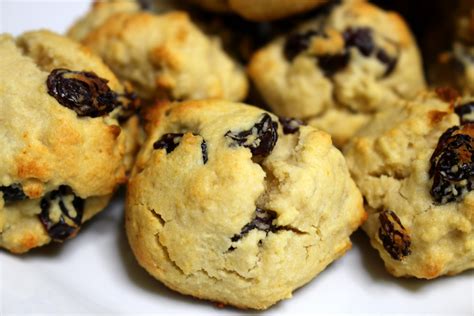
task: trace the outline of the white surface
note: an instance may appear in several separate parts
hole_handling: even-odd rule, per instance
[[[130,251],[123,230],[122,215],[123,211],[122,202],[118,199],[109,208],[85,226],[79,235],[62,246],[55,245],[35,250],[24,256],[14,256],[0,250],[0,314],[21,314],[30,313],[63,314],[80,313],[87,314],[134,313],[173,314],[238,314],[243,312],[230,308],[220,309],[209,303],[182,296],[171,291],[150,277],[137,264]],[[410,313],[421,314],[474,315],[474,275],[472,271],[453,277],[446,277],[431,281],[407,279],[395,279],[386,273],[380,260],[363,233],[359,232],[354,235],[354,247],[346,256],[334,263],[309,284],[294,293],[294,298],[282,302],[270,309],[264,314],[293,314],[336,313],[365,314]],[[46,27],[63,33],[72,20],[87,10],[88,1],[28,1],[0,0],[0,31],[18,34],[26,30]]]

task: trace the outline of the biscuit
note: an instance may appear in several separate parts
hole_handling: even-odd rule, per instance
[[[163,99],[169,98],[175,100],[217,98],[232,100],[242,100],[247,95],[248,83],[243,69],[222,50],[219,40],[205,35],[190,19],[187,13],[178,11],[162,14],[156,14],[144,11],[134,2],[117,1],[96,4],[87,15],[70,28],[69,35],[81,41],[104,59],[105,63],[112,69],[121,80],[129,82],[140,97],[146,100]]]
[[[363,228],[369,237],[372,245],[379,253],[388,271],[396,277],[408,276],[430,279],[445,275],[453,275],[474,267],[474,148],[474,99],[457,100],[445,94],[440,98],[428,92],[412,101],[401,101],[388,107],[377,115],[346,147],[345,156],[352,175],[363,195],[369,216]],[[457,105],[453,112],[453,104]]]
[[[0,36],[0,126],[0,134],[3,140],[0,170],[0,246],[18,254],[53,241],[62,241],[75,235],[83,223],[105,207],[118,184],[126,182],[126,172],[131,163],[136,145],[132,134],[136,131],[136,117],[128,118],[134,111],[133,95],[123,87],[101,60],[87,49],[69,39],[47,31],[36,31],[23,34],[16,39],[6,34]]]
[[[139,155],[128,188],[126,204],[126,229],[130,244],[138,261],[149,273],[169,287],[181,293],[243,308],[264,309],[283,299],[291,297],[293,291],[307,283],[334,260],[345,253],[351,246],[349,236],[365,218],[361,196],[350,177],[342,154],[333,146],[329,135],[312,127],[300,125],[297,121],[277,118],[272,114],[251,106],[223,101],[204,100],[157,107],[149,116],[149,136]]]

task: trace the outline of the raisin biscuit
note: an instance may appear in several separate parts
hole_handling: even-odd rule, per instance
[[[3,141],[0,168],[0,246],[15,253],[21,253],[53,241],[62,241],[75,235],[83,223],[106,206],[117,185],[126,181],[125,171],[131,160],[131,149],[134,145],[132,137],[136,126],[136,118],[127,118],[134,102],[132,96],[118,81],[111,71],[89,50],[67,38],[45,31],[24,33],[16,39],[6,34],[0,36],[0,134]]]
[[[154,109],[149,136],[139,155],[128,189],[126,205],[126,229],[130,244],[140,264],[152,275],[169,287],[181,293],[243,308],[265,309],[280,300],[291,297],[292,291],[308,282],[334,260],[344,254],[351,246],[349,236],[361,223],[365,217],[361,196],[350,177],[342,154],[332,145],[329,134],[308,126],[301,126],[294,120],[280,120],[272,114],[251,106],[214,100],[167,105]]]
[[[425,94],[412,101],[405,101],[394,104],[376,115],[372,121],[348,144],[345,153],[350,170],[364,197],[369,217],[363,228],[370,238],[372,246],[377,249],[388,271],[395,276],[413,276],[419,278],[432,279],[446,274],[452,275],[474,267],[474,149],[474,99],[464,100],[453,110],[454,98],[448,103],[431,94]]]
[[[339,145],[343,144],[381,108],[390,100],[401,97],[411,97],[425,86],[419,54],[416,44],[407,26],[398,14],[384,11],[364,1],[353,0],[343,2],[321,13],[295,31],[283,37],[278,38],[256,53],[250,62],[249,69],[250,75],[266,102],[277,114],[306,120],[309,124],[327,130]]]
[[[147,100],[166,98],[177,100],[192,99],[217,98],[233,100],[240,100],[246,97],[248,85],[245,73],[237,63],[224,53],[218,39],[208,37],[195,26],[186,13],[179,11],[162,14],[156,14],[141,10],[136,2],[107,2],[94,6],[90,13],[72,27],[68,34],[74,38],[79,39],[87,46],[100,55],[121,80],[130,82],[140,97]],[[87,34],[78,36],[82,31]]]
[[[338,0],[294,0],[290,1],[286,0],[257,0],[259,1],[250,0],[187,0],[202,7],[202,8],[216,12],[225,13],[234,12],[248,20],[257,21],[267,21],[279,19],[307,11],[329,2],[335,2]]]

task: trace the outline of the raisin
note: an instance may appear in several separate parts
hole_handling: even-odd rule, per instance
[[[51,238],[56,241],[62,241],[74,235],[79,229],[82,222],[84,207],[84,200],[76,196],[70,187],[62,184],[58,189],[50,192],[40,201],[41,212],[39,218],[43,226]]]
[[[184,134],[182,133],[168,133],[163,135],[160,139],[153,144],[153,148],[156,149],[165,149],[167,154],[171,153],[179,144]]]
[[[51,72],[46,81],[48,89],[48,93],[52,96],[62,105],[76,112],[78,116],[98,117],[108,114],[117,107],[122,105],[118,94],[111,90],[107,84],[108,81],[99,77],[94,72],[87,72],[73,71],[65,69],[56,69]]]
[[[251,129],[238,132],[228,131],[224,136],[233,140],[232,146],[242,146],[250,149],[253,156],[256,157],[266,157],[271,153],[278,139],[278,123],[274,122],[269,114],[265,113],[262,117],[259,122],[254,125]]]
[[[2,186],[0,187],[0,191],[3,192],[3,198],[5,202],[11,202],[24,200],[29,198],[28,197],[24,192],[21,184],[13,184],[9,186]]]
[[[386,68],[385,73],[384,71],[383,77],[388,77],[394,70],[397,64],[398,60],[396,57],[391,57],[393,56],[388,55],[384,49],[378,49],[377,54],[376,52],[376,57],[381,63],[385,64]]]
[[[470,102],[465,103],[456,107],[455,109],[455,113],[460,117],[461,124],[472,123],[474,123],[474,101],[470,101]]]
[[[325,36],[325,34],[319,31],[315,30],[309,30],[303,33],[296,33],[289,36],[286,41],[284,47],[284,54],[287,60],[292,61],[296,56],[309,47],[311,40],[313,36]]]
[[[431,167],[430,165],[429,176],[434,179],[430,192],[435,202],[442,204],[450,202],[462,200],[467,193],[474,189],[474,164],[473,160],[474,154],[474,124],[469,123],[460,127],[456,126],[450,128],[442,134],[438,142],[437,146],[430,159]]]
[[[299,127],[304,123],[301,120],[293,118],[279,117],[279,121],[282,126],[284,134],[293,134],[298,132],[299,131]]]
[[[325,75],[329,77],[333,76],[335,73],[345,68],[348,64],[350,60],[350,56],[348,52],[344,52],[340,54],[330,55],[322,55],[317,57],[317,61],[319,66]]]
[[[362,55],[368,57],[375,52],[375,56],[379,61],[385,65],[386,69],[382,77],[388,77],[394,70],[398,62],[398,58],[390,56],[385,50],[376,46],[373,40],[372,31],[370,28],[363,27],[359,28],[352,28],[350,27],[344,31],[343,35],[345,42],[345,47],[348,48],[352,47],[356,47]]]
[[[372,36],[372,29],[364,27],[356,28],[348,27],[343,33],[343,37],[345,41],[345,47],[347,48],[352,47],[356,47],[363,55],[367,57],[367,56],[371,55],[375,48],[375,45]]]
[[[266,233],[271,232],[275,232],[278,228],[272,224],[273,221],[276,217],[276,212],[268,210],[263,210],[257,207],[255,212],[255,216],[250,223],[247,223],[241,230],[239,234],[235,234],[231,239],[232,242],[237,242],[252,230],[257,229],[266,232]]]
[[[201,143],[201,147],[203,162],[205,164],[207,163],[208,159],[207,144],[205,140],[203,138],[203,141]]]
[[[398,217],[393,211],[388,210],[380,213],[379,215],[380,227],[378,231],[378,235],[382,243],[384,248],[390,255],[393,259],[397,260],[401,260],[405,257],[411,254],[410,245],[411,247],[411,239],[403,225]]]

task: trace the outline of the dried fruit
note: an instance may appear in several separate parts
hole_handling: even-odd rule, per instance
[[[472,123],[474,123],[474,101],[470,101],[470,102],[465,103],[456,107],[455,108],[455,112],[460,118],[461,124]]]
[[[393,211],[388,210],[380,213],[379,214],[380,227],[378,231],[378,235],[382,243],[384,248],[390,255],[393,259],[397,260],[401,260],[405,257],[411,254],[410,245],[411,247],[411,240],[409,235],[398,217]]]
[[[11,202],[24,200],[29,198],[28,197],[24,192],[21,184],[11,184],[13,185],[6,186],[2,186],[0,187],[0,191],[3,192],[3,198],[5,202]]]
[[[266,233],[271,232],[275,232],[278,228],[272,224],[273,221],[276,217],[276,212],[268,210],[263,210],[257,207],[255,211],[255,216],[250,223],[246,224],[241,230],[240,234],[235,234],[231,239],[232,242],[236,242],[242,238],[252,230],[257,229],[266,232]]]
[[[345,47],[347,48],[351,47],[355,47],[366,57],[372,54],[375,49],[375,45],[373,41],[372,34],[372,29],[365,27],[356,28],[348,27],[343,33],[343,37],[345,41]]]
[[[342,34],[345,43],[344,50],[337,54],[330,55],[326,54],[322,55],[315,55],[318,65],[326,76],[330,77],[347,66],[350,60],[349,48],[354,47],[358,49],[360,53],[366,57],[370,57],[374,54],[379,61],[384,64],[386,68],[383,77],[389,76],[394,70],[399,59],[391,56],[382,48],[377,47],[373,39],[372,29],[365,27],[357,27],[359,28],[348,27]],[[328,37],[323,31],[314,30],[310,30],[303,33],[296,33],[288,37],[284,47],[284,53],[287,60],[292,61],[296,56],[309,47],[312,37],[317,36]]]
[[[389,55],[384,49],[376,46],[373,40],[372,31],[370,28],[363,27],[359,28],[352,28],[350,27],[344,31],[343,36],[345,40],[345,48],[356,47],[360,52],[362,54],[367,57],[371,56],[375,51],[375,56],[381,63],[385,64],[386,68],[383,77],[389,76],[394,70],[396,66],[398,59]]]
[[[51,238],[56,241],[62,241],[74,235],[79,229],[82,222],[84,207],[84,200],[76,196],[70,187],[62,184],[58,189],[50,192],[40,201],[41,212],[39,218],[43,226]]]
[[[163,135],[160,139],[153,144],[153,148],[156,150],[157,149],[165,149],[167,154],[171,153],[179,144],[184,134],[182,133],[168,133]]]
[[[340,54],[330,55],[322,55],[317,57],[317,61],[319,66],[325,75],[329,77],[333,76],[337,72],[345,68],[348,64],[350,60],[350,56],[348,52],[344,52]]]
[[[385,64],[386,68],[383,77],[386,77],[390,75],[394,70],[397,64],[398,60],[396,57],[393,57],[387,54],[385,50],[381,48],[379,48],[376,54],[376,58],[382,63]]]
[[[282,126],[284,134],[293,134],[299,131],[299,127],[304,124],[301,120],[295,118],[279,117],[279,121]]]
[[[201,147],[203,162],[205,164],[207,163],[208,159],[207,144],[205,140],[203,138],[203,141],[201,143]]]
[[[462,200],[467,193],[474,189],[474,164],[473,160],[474,154],[474,124],[469,123],[460,127],[456,126],[450,128],[442,134],[438,142],[437,146],[430,159],[431,166],[429,172],[429,177],[434,179],[430,192],[432,196],[437,203],[444,204],[449,202]]]
[[[292,61],[296,56],[309,47],[311,40],[313,36],[325,36],[325,34],[319,31],[315,30],[308,30],[307,32],[291,34],[287,39],[284,46],[284,54],[288,61]]]
[[[274,122],[269,114],[265,113],[262,117],[259,122],[254,125],[251,129],[239,132],[229,131],[224,136],[233,139],[232,146],[242,146],[250,149],[254,157],[266,157],[271,153],[278,139],[278,123]]]
[[[107,84],[108,81],[99,77],[93,72],[87,72],[73,71],[65,69],[54,69],[47,78],[48,93],[52,96],[62,105],[75,111],[78,116],[83,116],[96,117],[105,115],[111,112],[117,107],[124,105],[123,97],[111,90]]]

